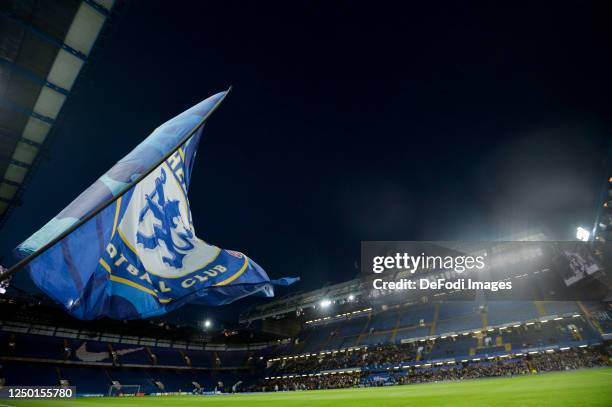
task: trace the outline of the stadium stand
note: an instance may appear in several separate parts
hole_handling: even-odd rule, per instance
[[[173,349],[159,348],[151,349],[151,353],[156,356],[157,365],[174,366],[186,366],[185,360],[183,356],[178,349]]]
[[[523,320],[529,320],[537,318],[539,316],[534,302],[530,301],[493,301],[488,304],[488,320],[490,325],[495,326],[506,323]]]
[[[543,372],[605,366],[608,365],[607,357],[602,354],[600,349],[592,349],[578,348],[559,351],[546,352],[535,355],[523,355],[512,357],[482,360],[476,359],[469,361],[416,365],[409,368],[393,368],[361,370],[352,370],[336,372],[328,372],[321,374],[295,375],[268,377],[257,386],[251,387],[252,391],[281,390],[307,390],[341,388],[363,386],[367,387],[400,384],[420,383],[447,380],[458,380],[488,377],[513,376]]]
[[[590,302],[588,303],[583,303],[583,312],[591,317],[594,325],[604,339],[608,339],[612,338],[612,307],[610,303],[600,303]]]
[[[44,384],[57,385],[62,380],[76,386],[79,394],[110,394],[113,382],[146,393],[198,392],[218,390],[229,391],[237,383],[242,383],[238,391],[307,388],[327,388],[410,383],[449,378],[467,378],[514,374],[573,366],[599,365],[605,363],[606,334],[610,332],[610,307],[601,303],[511,301],[481,301],[476,302],[454,301],[419,304],[400,304],[366,309],[360,303],[351,304],[358,313],[304,321],[293,337],[257,344],[250,343],[234,344],[191,342],[183,339],[165,340],[137,336],[82,332],[37,324],[2,321],[0,328],[0,360],[3,366],[1,371],[8,385]],[[582,360],[575,355],[589,355]]]
[[[61,378],[67,380],[71,385],[78,386],[79,392],[83,394],[106,394],[111,383],[110,379],[107,373],[104,369],[96,369],[84,367],[64,366],[60,368],[60,374]]]
[[[32,384],[40,385],[57,386],[59,383],[59,378],[57,374],[56,368],[50,365],[28,365],[15,363],[5,364],[4,369],[6,373],[5,377],[6,381],[5,383],[10,386],[15,386],[34,385]]]

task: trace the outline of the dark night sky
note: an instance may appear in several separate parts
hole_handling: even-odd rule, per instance
[[[208,123],[192,179],[190,196],[197,234],[213,244],[243,251],[263,266],[271,276],[298,275],[304,279],[296,289],[309,289],[353,278],[361,240],[495,239],[531,227],[547,227],[558,240],[572,238],[577,224],[592,225],[598,194],[606,175],[602,168],[612,128],[612,67],[610,10],[584,3],[562,6],[559,2],[494,5],[457,2],[425,10],[424,5],[371,2],[167,2],[139,1],[125,7],[94,54],[65,110],[47,161],[43,163],[24,196],[24,205],[13,213],[0,238],[5,263],[10,263],[9,250],[45,223],[161,123],[204,98],[233,84],[234,90]],[[16,283],[27,285],[23,274]]]

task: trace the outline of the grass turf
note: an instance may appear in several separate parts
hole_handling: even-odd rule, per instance
[[[0,400],[0,406],[40,406],[59,407],[104,406],[151,407],[182,406],[239,407],[250,406],[273,407],[289,406],[310,407],[387,407],[415,405],[420,407],[435,406],[493,406],[497,407],[512,406],[612,406],[612,368],[603,368],[577,371],[549,373],[543,375],[472,380],[374,388],[311,391],[212,396],[97,398],[65,400]]]

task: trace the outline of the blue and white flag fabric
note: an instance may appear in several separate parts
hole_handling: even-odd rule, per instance
[[[198,238],[195,233],[187,194],[191,172],[205,119],[223,99],[226,91],[207,99],[159,127],[129,154],[114,166],[58,215],[16,249],[17,257],[24,257],[34,252],[92,213],[102,204],[120,195],[114,202],[43,253],[29,264],[30,275],[35,284],[77,318],[88,319],[107,317],[118,319],[138,319],[164,314],[191,301],[211,305],[223,305],[253,294],[270,297],[274,295],[273,284],[286,285],[297,279],[271,281],[264,270],[241,252],[221,249]],[[172,151],[198,126],[198,130],[160,165],[125,193],[121,193]]]

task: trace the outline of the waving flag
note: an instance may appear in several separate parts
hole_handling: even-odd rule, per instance
[[[196,152],[205,120],[224,98],[227,92],[223,92],[209,98],[162,125],[129,154],[121,160],[58,215],[16,249],[17,256],[24,257],[30,255],[89,217],[84,223],[29,263],[30,277],[40,288],[78,319],[91,319],[104,316],[120,319],[143,318],[163,314],[193,301],[212,305],[223,305],[252,294],[272,297],[274,293],[272,285],[292,283],[295,279],[271,281],[263,269],[242,253],[219,248],[198,238],[195,234],[187,193]],[[91,217],[106,202],[113,202]]]

